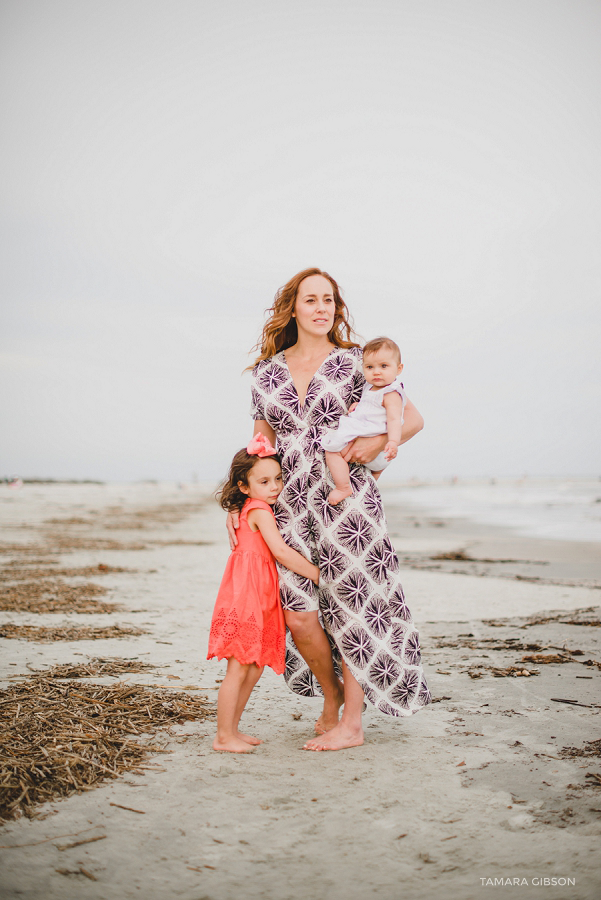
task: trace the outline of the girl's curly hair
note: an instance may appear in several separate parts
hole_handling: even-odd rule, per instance
[[[217,500],[223,509],[234,512],[240,512],[249,496],[240,490],[239,482],[248,487],[248,476],[251,470],[262,457],[255,454],[250,456],[245,448],[238,451],[233,458],[228,475],[215,494]],[[281,465],[281,458],[277,454],[269,457]]]

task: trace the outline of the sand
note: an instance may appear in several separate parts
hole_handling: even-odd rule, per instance
[[[410,719],[392,719],[367,710],[365,746],[338,753],[314,754],[301,750],[318,712],[318,702],[297,697],[271,672],[262,678],[245,714],[245,727],[266,741],[251,756],[214,754],[212,721],[178,726],[162,738],[168,752],[151,758],[157,767],[41,807],[42,818],[11,821],[0,828],[1,897],[37,900],[121,900],[129,897],[228,900],[242,896],[264,900],[442,898],[465,900],[509,891],[514,897],[598,898],[600,891],[601,786],[589,774],[600,772],[599,756],[562,757],[562,749],[601,738],[600,669],[585,662],[601,660],[601,628],[556,621],[527,626],[528,616],[588,609],[571,617],[574,622],[599,619],[601,568],[599,545],[525,539],[508,530],[439,519],[406,506],[386,507],[389,523],[402,563],[407,598],[422,636],[426,672],[436,702]],[[2,487],[0,542],[31,549],[0,554],[0,565],[26,559],[37,567],[77,568],[104,565],[134,570],[93,576],[63,576],[70,585],[91,581],[109,589],[101,600],[122,605],[117,611],[93,613],[1,612],[0,623],[134,625],[148,633],[114,640],[41,642],[0,640],[2,685],[34,668],[96,656],[136,657],[161,668],[126,678],[133,683],[169,685],[214,697],[225,665],[204,660],[212,604],[228,553],[221,511],[200,487],[144,485],[27,485],[18,493]],[[527,676],[493,678],[488,668],[514,665],[540,673]],[[521,657],[538,653],[566,656],[567,662],[537,665]],[[512,563],[430,559],[458,551],[477,559],[514,559]],[[64,850],[64,845],[98,835],[103,839]],[[581,707],[558,702],[551,698],[578,700]]]

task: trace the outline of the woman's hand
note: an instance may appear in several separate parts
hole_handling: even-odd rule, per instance
[[[229,537],[230,548],[232,552],[236,548],[238,541],[236,531],[239,526],[239,514],[236,512],[229,512],[226,521],[226,525]]]
[[[349,463],[356,463],[365,464],[374,460],[379,453],[382,452],[388,440],[387,434],[370,437],[360,437],[349,443],[341,452],[342,457]]]

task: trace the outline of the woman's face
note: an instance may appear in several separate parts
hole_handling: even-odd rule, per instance
[[[327,336],[334,324],[335,312],[335,303],[332,285],[323,275],[311,275],[302,280],[299,286],[293,315],[296,319],[299,333],[303,332],[312,336]]]

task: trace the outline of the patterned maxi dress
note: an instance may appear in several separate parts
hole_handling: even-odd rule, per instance
[[[351,465],[350,473],[353,495],[334,507],[326,500],[334,485],[319,441],[324,431],[335,426],[354,401],[359,401],[364,383],[360,349],[334,349],[316,372],[309,385],[303,407],[300,402],[282,350],[253,368],[252,418],[266,420],[276,433],[285,486],[274,509],[279,529],[285,541],[320,567],[321,577],[319,591],[312,582],[279,565],[281,603],[285,609],[299,611],[320,610],[338,671],[341,656],[363,689],[366,697],[380,712],[394,716],[409,716],[432,700],[422,671],[418,633],[413,623],[399,579],[399,563],[387,531],[380,495],[372,474],[362,465]],[[300,655],[288,631],[285,678],[290,689],[303,696],[322,695],[317,681]]]

